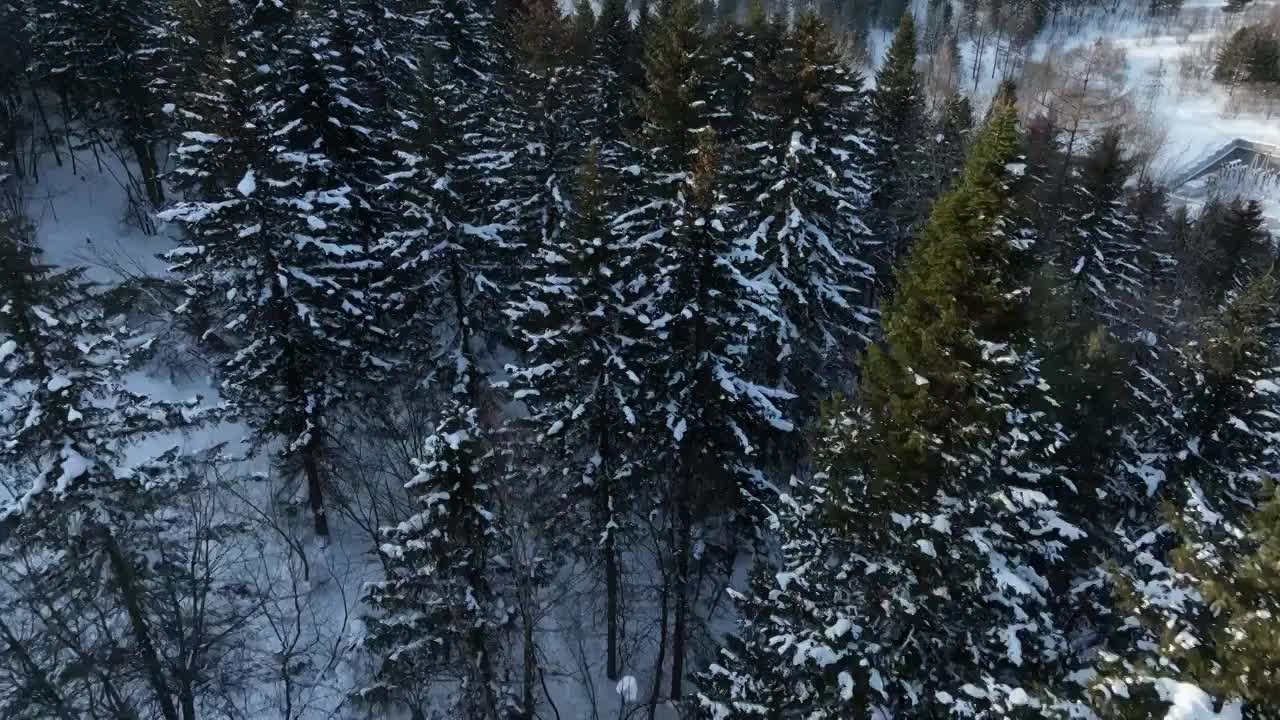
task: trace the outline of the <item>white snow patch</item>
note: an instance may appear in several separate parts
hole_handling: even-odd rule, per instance
[[[245,174],[237,186],[237,190],[243,197],[249,197],[253,195],[256,190],[256,181],[255,172],[251,167]]]

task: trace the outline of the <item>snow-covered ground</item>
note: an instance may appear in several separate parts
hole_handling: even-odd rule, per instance
[[[1232,91],[1210,80],[1212,55],[1206,52],[1216,39],[1244,25],[1258,22],[1280,11],[1280,4],[1273,0],[1259,0],[1241,14],[1224,13],[1221,0],[1188,0],[1177,17],[1155,20],[1127,4],[1115,12],[1095,11],[1080,19],[1078,27],[1068,21],[1045,29],[1028,48],[1028,62],[1053,63],[1072,49],[1086,47],[1101,39],[1124,51],[1126,62],[1126,86],[1139,117],[1164,134],[1164,142],[1151,166],[1157,177],[1166,179],[1237,138],[1268,144],[1280,144],[1280,105],[1273,105],[1269,113],[1244,101],[1245,91]],[[1191,77],[1183,73],[1183,65],[1195,66],[1201,77]]]

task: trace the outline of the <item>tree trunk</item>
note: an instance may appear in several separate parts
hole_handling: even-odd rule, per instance
[[[596,426],[597,445],[600,455],[597,502],[597,514],[600,520],[603,537],[602,555],[605,568],[606,590],[607,676],[610,680],[618,680],[620,675],[618,645],[620,577],[617,556],[614,517],[612,475],[613,466],[610,461],[611,449],[608,422],[603,412],[597,419]],[[597,394],[598,407],[604,407],[604,393],[601,389]]]
[[[159,170],[154,150],[146,140],[135,140],[131,144],[142,174],[143,182],[148,198],[154,207],[159,208],[164,202],[164,196],[163,187],[159,178]]]
[[[179,720],[170,691],[165,681],[163,669],[159,656],[151,639],[150,631],[142,605],[141,593],[136,585],[133,566],[125,556],[108,529],[102,528],[99,533],[104,541],[116,584],[126,608],[129,623],[135,638],[148,681],[154,691],[163,717],[167,720]]]
[[[322,478],[319,467],[320,442],[318,436],[319,429],[314,427],[310,430],[312,434],[303,450],[303,462],[308,484],[309,501],[313,515],[315,531],[318,537],[327,539],[329,535],[329,530],[324,503]]]
[[[27,73],[27,80],[30,90],[33,102],[45,131],[48,144],[54,156],[57,166],[61,167],[63,163],[61,155],[58,150],[56,141],[54,137],[52,128],[43,104],[36,89],[35,83],[33,83],[29,73]]]
[[[194,695],[190,684],[184,683],[181,688],[179,693],[183,716],[183,720],[196,720],[196,714],[194,700]]]
[[[610,680],[618,680],[620,675],[619,656],[619,612],[620,576],[613,533],[611,531],[605,541],[604,555],[606,575],[607,648],[607,675]]]
[[[535,624],[532,614],[532,597],[525,597],[523,605],[522,617],[523,649],[522,698],[523,709],[522,717],[531,720],[536,716],[536,681],[537,667],[536,646],[534,642],[534,634]]]
[[[478,687],[481,716],[487,720],[498,720],[497,698],[495,691],[495,680],[491,661],[485,641],[485,632],[479,628],[473,628],[469,633],[468,641],[471,657],[469,661],[472,665],[472,678]]]
[[[692,515],[687,494],[682,492],[681,506],[678,511],[678,533],[676,553],[676,587],[674,629],[672,647],[671,699],[678,702],[681,698],[688,629],[689,599],[689,570],[691,550],[691,535]]]
[[[654,674],[653,685],[649,702],[649,720],[654,720],[656,713],[656,706],[661,693],[662,670],[665,660],[667,640],[669,609],[670,575],[664,567],[662,571],[663,582],[660,595],[660,617],[658,638],[659,644],[654,666]]]

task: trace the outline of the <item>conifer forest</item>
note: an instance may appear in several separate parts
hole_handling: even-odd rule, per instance
[[[1248,720],[1280,717],[1280,1],[1268,0],[559,0],[0,0],[0,719],[7,720],[1130,720]]]

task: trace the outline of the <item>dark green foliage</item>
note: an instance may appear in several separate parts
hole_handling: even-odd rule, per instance
[[[872,347],[866,356],[864,393],[875,425],[874,435],[893,449],[877,460],[880,487],[906,501],[905,492],[920,501],[931,496],[932,488],[917,481],[940,476],[931,469],[940,456],[930,450],[936,445],[943,447],[983,428],[983,423],[971,413],[986,413],[976,404],[975,383],[982,353],[977,339],[1006,343],[1024,330],[1018,294],[1024,281],[1014,275],[1015,254],[1026,248],[1025,231],[1010,217],[1009,166],[1018,159],[1016,120],[1011,105],[994,115],[972,150],[961,181],[953,191],[939,200],[900,276],[898,293],[885,310],[885,342]],[[974,436],[964,442],[983,442]]]
[[[1060,276],[1055,285],[1063,296],[1065,316],[1055,317],[1054,322],[1062,323],[1057,332],[1075,333],[1075,343],[1101,325],[1121,335],[1127,335],[1144,315],[1140,310],[1150,291],[1150,271],[1162,264],[1153,249],[1133,241],[1152,239],[1142,226],[1143,221],[1131,211],[1125,189],[1133,170],[1131,160],[1123,154],[1120,131],[1113,129],[1104,133],[1081,161],[1062,210],[1061,228],[1050,250],[1055,272]]]
[[[1252,275],[1269,267],[1274,260],[1274,254],[1260,204],[1256,201],[1236,198],[1230,200],[1216,199],[1206,205],[1175,248],[1183,278],[1182,284],[1189,294],[1186,300],[1199,303],[1206,310],[1215,307],[1226,294]]]
[[[1162,490],[1164,525],[1155,528],[1131,549],[1139,557],[1116,568],[1118,606],[1142,622],[1129,627],[1135,638],[1127,643],[1096,699],[1101,708],[1120,717],[1145,717],[1168,706],[1172,682],[1187,682],[1210,693],[1223,703],[1244,703],[1244,718],[1268,718],[1276,700],[1274,633],[1263,631],[1258,623],[1269,624],[1276,600],[1276,499],[1270,479],[1280,467],[1270,441],[1277,429],[1275,369],[1278,358],[1275,332],[1277,283],[1269,273],[1257,277],[1231,298],[1222,312],[1206,320],[1197,336],[1204,339],[1185,348],[1188,372],[1181,413],[1174,416],[1178,434],[1167,462],[1168,477]],[[1163,547],[1172,551],[1153,556],[1153,551]],[[1126,685],[1130,692],[1116,695]]]
[[[607,140],[619,140],[627,117],[633,114],[636,96],[644,72],[632,50],[638,46],[638,32],[632,25],[626,0],[604,0],[596,26],[595,50],[601,62],[601,76],[596,80],[603,94],[602,106],[593,110],[598,116],[602,126],[601,137]]]
[[[640,107],[644,122],[643,133],[649,146],[658,154],[660,164],[670,172],[682,167],[685,159],[695,145],[695,130],[702,126],[701,119],[690,109],[697,96],[702,68],[704,39],[693,0],[666,0],[661,6],[659,15],[645,37],[644,61],[646,85],[640,96]]]
[[[869,120],[877,141],[874,204],[877,211],[876,224],[886,269],[896,265],[899,258],[905,253],[916,224],[924,219],[931,196],[926,163],[928,148],[925,142],[928,125],[923,87],[915,66],[917,59],[917,38],[914,20],[909,12],[902,17],[887,55],[877,74],[875,90],[871,94],[871,110]]]
[[[934,123],[927,143],[930,178],[932,182],[929,195],[936,197],[949,189],[963,168],[966,150],[970,144],[974,121],[971,105],[967,97],[959,93],[952,93],[947,99]]]
[[[1232,85],[1244,83],[1280,83],[1280,38],[1274,28],[1265,25],[1243,27],[1236,31],[1219,52],[1212,75],[1216,81]]]

